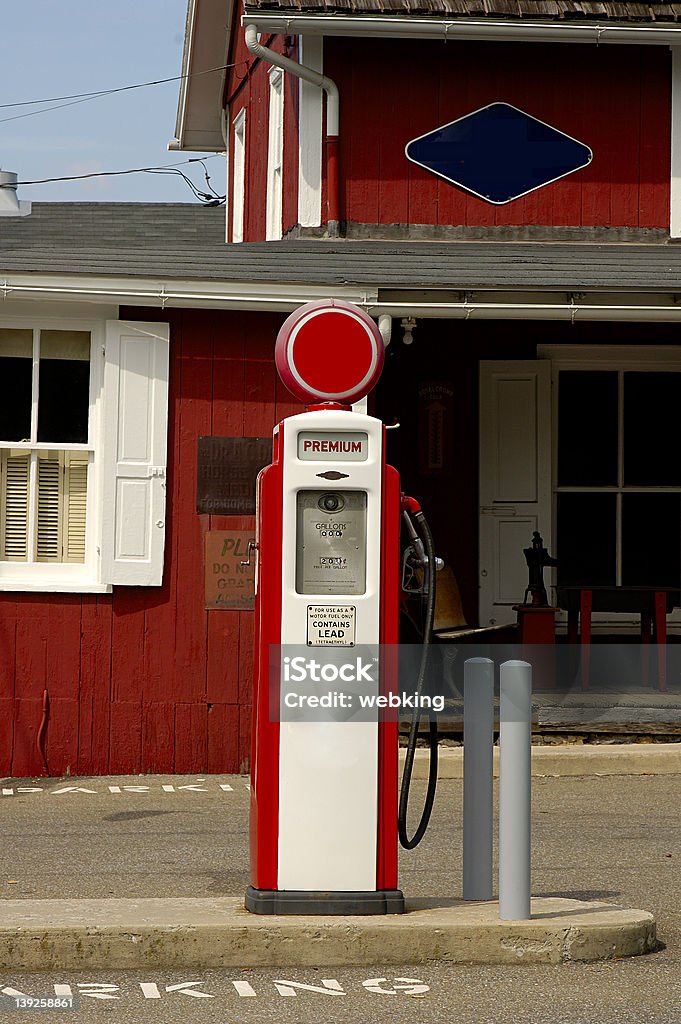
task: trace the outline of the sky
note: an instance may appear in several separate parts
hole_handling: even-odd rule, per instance
[[[24,0],[20,3],[3,3],[0,47],[0,168],[18,173],[19,182],[92,172],[174,164],[200,154],[167,152],[167,143],[174,135],[179,82],[133,90],[18,119],[4,120],[51,104],[10,107],[2,105],[112,88],[180,75],[187,0]],[[177,174],[139,174],[19,187],[18,198],[38,202],[195,202],[192,192]],[[212,184],[219,193],[224,193],[224,159],[219,156],[206,161]],[[198,164],[180,167],[200,187],[205,188],[204,169]]]

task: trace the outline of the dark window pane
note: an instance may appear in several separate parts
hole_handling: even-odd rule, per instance
[[[681,373],[647,372],[625,372],[624,377],[624,483],[630,485],[681,485],[681,460],[671,444],[678,434],[681,411]]]
[[[622,501],[622,581],[624,585],[677,587],[681,586],[681,496],[677,494],[624,494]]]
[[[67,442],[88,443],[89,385],[89,369],[90,340],[88,332],[41,331],[40,352],[38,416],[38,442]]]
[[[0,379],[3,393],[0,405],[0,440],[11,441],[30,440],[31,424],[32,378],[32,359],[26,359],[9,357],[0,359]]]
[[[613,371],[560,371],[559,377],[558,468],[558,486],[595,486],[616,485],[618,472],[618,386],[617,373]]]
[[[558,581],[560,585],[582,585],[587,586],[614,585],[616,581],[616,496],[612,494],[568,494],[558,494],[557,547],[558,569]]]
[[[2,401],[0,405],[0,440],[5,441],[30,440],[32,393],[32,369],[33,331],[28,329],[1,328],[0,333],[0,385],[2,389]]]

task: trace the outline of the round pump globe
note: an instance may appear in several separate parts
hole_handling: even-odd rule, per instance
[[[366,396],[378,381],[384,365],[384,343],[376,323],[360,308],[346,301],[331,299],[304,304],[289,316],[278,333],[275,349],[275,361],[280,378],[292,394],[308,404],[335,402],[348,405]]]

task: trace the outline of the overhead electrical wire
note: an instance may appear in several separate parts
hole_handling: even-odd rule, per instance
[[[213,154],[206,157],[198,157],[192,158],[172,164],[112,171],[89,172],[84,174],[55,177],[16,182],[0,185],[0,188],[14,188],[48,183],[77,180],[106,176],[119,176],[137,173],[174,173],[180,175],[186,182],[197,199],[207,206],[218,206],[225,202],[226,196],[218,194],[211,184],[205,161],[219,156],[222,154]],[[206,192],[198,188],[194,183],[179,167],[194,163],[199,163],[203,166],[206,183],[211,192]]]
[[[18,101],[0,104],[0,109],[5,109],[47,103],[53,104],[52,106],[44,107],[39,110],[29,111],[0,119],[0,124],[86,102],[101,97],[138,89],[146,88],[219,72],[247,62],[241,61],[232,64],[228,64],[205,70],[151,81],[89,92],[25,101]]]

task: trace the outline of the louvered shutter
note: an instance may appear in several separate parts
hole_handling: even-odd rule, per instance
[[[43,562],[61,562],[61,525],[62,467],[60,457],[55,458],[45,457],[38,457],[37,543],[37,560]]]
[[[102,454],[103,493],[102,582],[114,584],[159,586],[162,582],[165,529],[165,479],[166,469],[169,344],[168,324],[111,321],[107,323],[104,385],[104,442]]]
[[[1,465],[3,482],[2,553],[4,560],[25,561],[27,557],[28,531],[28,494],[30,455],[13,456],[8,452],[4,452]]]
[[[480,366],[480,599],[479,619],[482,625],[513,621],[512,605],[522,602],[529,577],[523,550],[531,545],[533,531],[540,530],[547,549],[551,550],[551,425],[550,362],[541,360],[482,362]]]
[[[85,562],[85,556],[87,493],[88,463],[87,458],[72,454],[67,459],[64,474],[63,560],[67,562]]]

